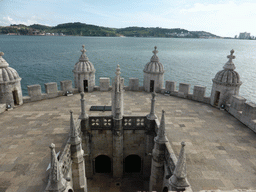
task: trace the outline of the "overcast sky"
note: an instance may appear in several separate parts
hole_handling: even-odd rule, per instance
[[[52,26],[63,23],[72,22],[79,22],[108,27],[120,28],[132,26],[147,27],[177,28],[181,28],[193,31],[206,31],[221,36],[233,37],[241,32],[250,32],[252,36],[256,36],[256,0],[167,0],[0,0],[0,26],[8,26],[11,24],[24,24],[28,25],[35,24],[42,24]]]

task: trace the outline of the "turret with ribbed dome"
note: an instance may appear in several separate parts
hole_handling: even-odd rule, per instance
[[[23,104],[22,94],[21,85],[20,83],[21,79],[19,76],[19,75],[15,69],[11,68],[4,58],[3,59],[4,53],[2,52],[0,52],[0,104],[6,104],[12,107],[15,105],[19,105]]]
[[[162,63],[159,62],[159,59],[157,55],[158,51],[157,52],[157,48],[155,45],[153,53],[154,55],[151,57],[150,62],[148,62],[145,66],[143,71],[144,73],[144,90],[148,92],[154,92],[152,91],[159,92],[160,92],[163,87],[164,81],[164,68],[162,64]]]
[[[223,66],[223,70],[220,71],[216,74],[214,79],[212,80],[213,82],[212,90],[211,95],[211,105],[219,107],[224,107],[225,105],[230,103],[231,96],[234,95],[238,95],[239,93],[239,89],[242,83],[240,80],[240,76],[239,75],[235,70],[236,68],[233,62],[233,59],[235,59],[234,52],[233,48],[227,58],[229,59],[227,63]]]
[[[78,88],[79,92],[89,92],[93,91],[95,84],[95,71],[96,71],[93,65],[89,60],[86,54],[85,55],[86,50],[84,44],[81,51],[82,53],[80,57],[78,62],[75,65],[73,71],[74,74],[75,88]]]

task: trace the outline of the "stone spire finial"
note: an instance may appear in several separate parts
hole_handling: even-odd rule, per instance
[[[86,50],[84,45],[82,45],[82,50],[81,51],[82,53],[79,60],[80,61],[84,62],[89,60],[86,54],[85,55]]]
[[[119,65],[117,65],[116,71],[115,75],[116,73],[115,81],[113,82],[112,91],[112,114],[115,119],[122,119],[123,111],[123,88],[121,82],[121,78],[120,74],[121,74],[120,70],[121,70]]]
[[[154,54],[155,55],[158,53],[157,48],[157,46],[155,46],[153,51],[152,51]]]
[[[50,145],[51,153],[51,165],[50,174],[49,178],[50,184],[47,188],[46,190],[49,191],[64,191],[66,187],[66,181],[63,177],[62,171],[58,161],[57,156],[55,150],[55,146],[53,143]]]
[[[84,99],[84,92],[82,92],[80,93],[81,99]]]
[[[116,70],[116,75],[119,76],[120,76],[121,72],[120,73],[121,68],[120,70],[120,65],[118,63]]]
[[[75,122],[73,116],[73,112],[74,111],[70,110],[70,141],[71,145],[74,144],[78,144],[81,140],[79,136],[78,130],[77,130]]]
[[[80,98],[81,104],[81,116],[80,114],[79,119],[82,119],[83,120],[88,118],[88,114],[87,116],[85,109],[85,105],[84,92],[82,92],[80,93],[81,97],[81,100]]]
[[[162,110],[162,116],[159,129],[158,130],[157,137],[155,138],[155,142],[162,144],[166,143],[167,141],[168,143],[168,140],[166,136],[165,129],[165,112],[166,111]]]
[[[235,56],[232,54],[234,54],[234,50],[233,49],[230,51],[230,55],[227,56],[228,60],[229,59],[227,63],[225,64],[223,68],[226,70],[234,70],[236,68],[233,62],[233,59],[235,59]]]
[[[9,66],[9,65],[4,58],[1,57],[5,55],[4,54],[3,52],[0,52],[0,68],[5,68]]]
[[[119,65],[118,63],[116,70],[116,74],[115,72],[116,76],[115,80],[116,86],[116,92],[120,92],[120,82],[121,84],[120,80],[121,82],[120,74],[121,74],[120,70],[121,70]]]
[[[189,186],[186,179],[187,174],[186,171],[186,164],[185,147],[185,141],[181,142],[181,148],[180,153],[178,159],[178,161],[175,168],[174,173],[171,178],[170,181],[172,186],[177,189],[181,190],[184,189]]]
[[[147,116],[147,117],[149,120],[153,120],[157,119],[157,117],[155,113],[155,103],[156,99],[155,98],[157,94],[154,92],[156,91],[152,92],[151,107],[150,115],[149,113]]]
[[[158,53],[157,48],[157,46],[155,46],[153,51],[151,51],[155,54],[151,57],[151,62],[159,62],[159,59],[157,55],[156,54]]]

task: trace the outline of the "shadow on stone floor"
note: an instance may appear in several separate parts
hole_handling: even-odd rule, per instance
[[[149,181],[144,179],[141,175],[135,174],[127,174],[121,179],[112,178],[112,175],[102,173],[98,173],[93,176],[93,179],[89,179],[87,180],[88,186],[88,192],[133,192],[144,191],[148,191]]]

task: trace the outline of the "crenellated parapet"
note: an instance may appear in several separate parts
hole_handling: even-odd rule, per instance
[[[195,85],[193,91],[193,93],[190,92],[191,85],[186,83],[179,83],[179,87],[177,91],[176,86],[176,82],[172,81],[166,81],[165,87],[166,88],[161,90],[161,93],[186,99],[188,99],[204,103],[209,104],[210,104],[210,97],[206,97],[205,95],[206,91],[206,87],[205,86]]]
[[[72,87],[72,81],[70,80],[64,80],[66,81],[61,81],[60,84],[61,89],[59,90],[56,82],[45,83],[45,93],[42,93],[41,85],[38,84],[34,85],[28,85],[27,88],[28,92],[28,96],[23,96],[23,102],[26,103],[30,102],[37,101],[54,98],[57,97],[65,95],[67,96],[70,94],[77,93],[78,91],[78,90]]]
[[[232,115],[255,132],[256,132],[256,103],[250,102],[246,102],[246,99],[240,96],[234,95],[231,98],[231,104],[227,105],[226,110]]]

